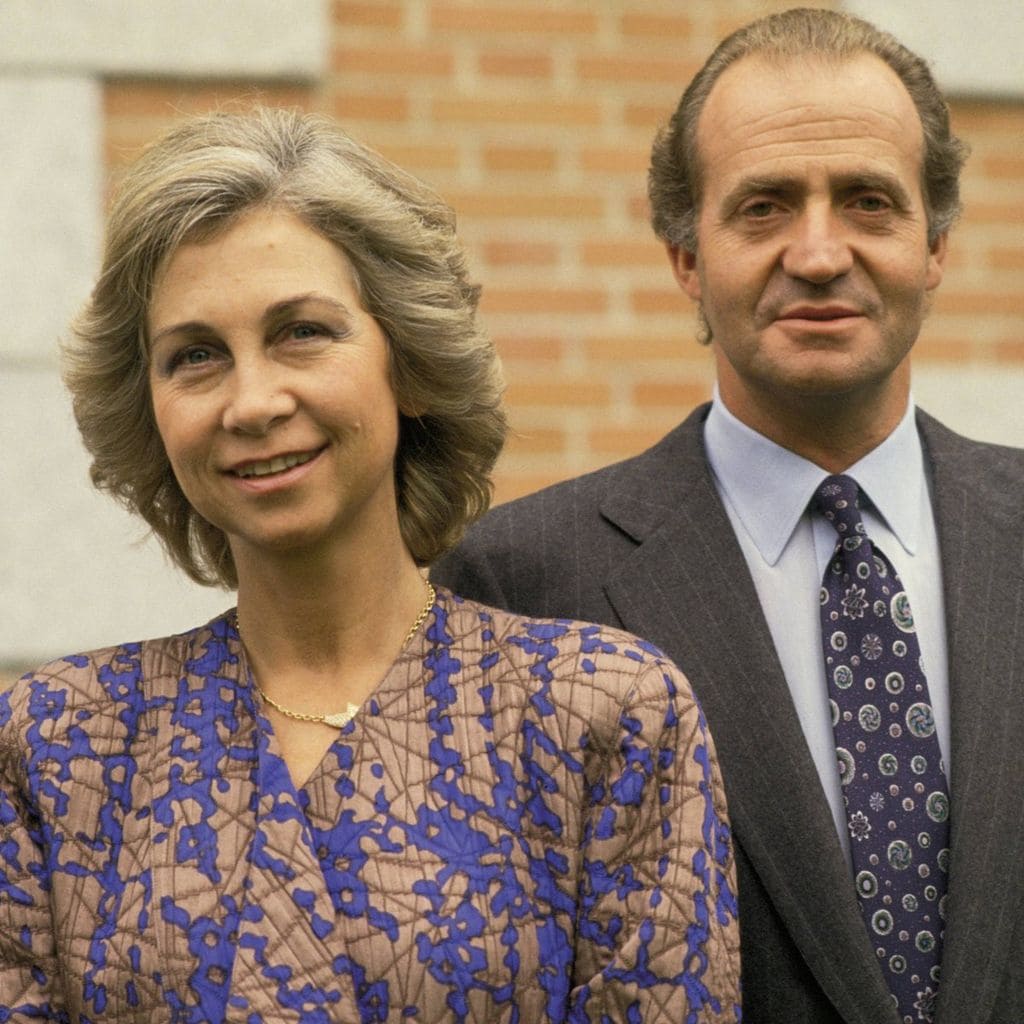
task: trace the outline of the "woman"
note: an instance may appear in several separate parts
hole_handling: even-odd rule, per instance
[[[195,580],[237,589],[237,608],[185,634],[63,658],[25,677],[0,703],[0,1019],[187,1021],[388,1021],[735,1020],[739,999],[733,863],[717,766],[700,712],[684,678],[651,647],[618,631],[571,622],[531,621],[464,601],[425,582],[423,570],[488,504],[488,474],[504,438],[497,360],[475,321],[478,288],[469,284],[449,209],[423,186],[323,121],[277,110],[196,119],[169,133],[124,179],[112,210],[101,278],[78,324],[67,376],[95,482],[145,518],[178,564]]]

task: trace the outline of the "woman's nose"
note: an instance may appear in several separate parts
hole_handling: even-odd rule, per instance
[[[274,423],[287,418],[293,414],[297,405],[295,398],[288,388],[283,371],[268,360],[246,360],[237,360],[232,370],[228,397],[223,411],[222,426],[228,431],[259,436],[265,435]]]

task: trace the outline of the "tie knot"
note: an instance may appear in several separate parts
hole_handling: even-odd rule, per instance
[[[833,475],[826,478],[820,485],[815,495],[815,506],[831,524],[841,539],[854,541],[854,546],[859,545],[860,538],[865,534],[858,502],[860,492],[857,482],[851,477],[844,475]]]

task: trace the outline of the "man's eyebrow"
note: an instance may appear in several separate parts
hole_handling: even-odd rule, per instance
[[[261,318],[264,325],[277,321],[293,313],[303,305],[314,304],[326,306],[338,314],[348,318],[353,317],[353,312],[341,301],[317,292],[309,292],[281,299],[267,307]],[[191,320],[171,324],[154,333],[149,340],[150,348],[164,337],[175,334],[200,334],[209,329],[209,324],[201,320]]]
[[[911,206],[911,198],[905,186],[896,176],[879,171],[859,170],[836,176],[831,183],[833,191],[845,194],[860,191],[879,191],[889,194],[898,206],[905,209]],[[757,175],[742,179],[726,193],[721,202],[722,209],[730,210],[746,197],[761,194],[776,196],[798,194],[806,188],[805,179],[786,175]]]

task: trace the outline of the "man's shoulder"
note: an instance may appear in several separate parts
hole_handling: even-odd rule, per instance
[[[922,410],[917,410],[918,425],[934,473],[944,488],[957,487],[987,494],[996,502],[1006,501],[1017,507],[1024,490],[1024,448],[975,440],[957,433]]]
[[[688,479],[706,471],[701,439],[702,426],[708,406],[702,406],[650,448],[636,455],[575,477],[567,479],[495,507],[470,531],[474,537],[498,536],[519,525],[542,523],[577,523],[588,518],[599,518],[606,500],[630,500],[660,503],[670,501],[667,494],[668,476],[677,486],[686,487]]]

